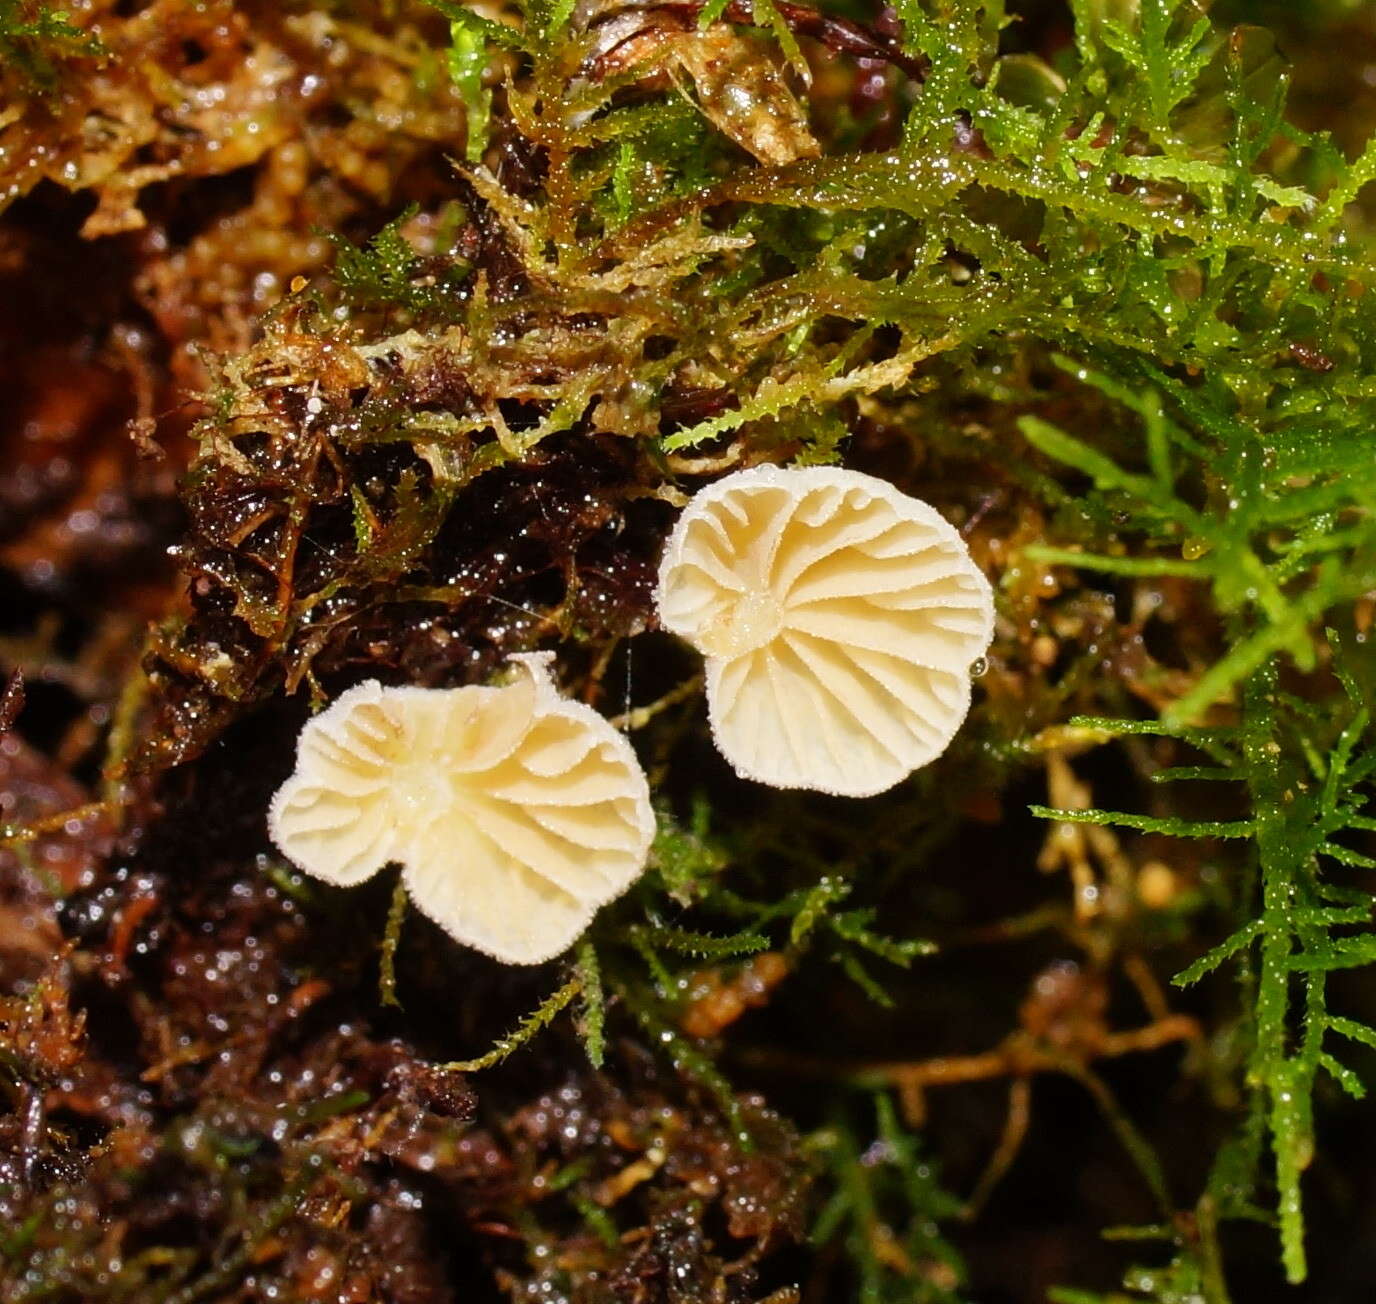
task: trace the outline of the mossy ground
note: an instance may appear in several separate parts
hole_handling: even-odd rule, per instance
[[[0,669],[21,671],[0,713],[0,1298],[18,1301],[863,1301],[1367,1301],[1376,1278],[1363,1233],[1376,1209],[1373,1056],[1371,625],[1376,617],[1374,216],[1376,20],[1367,5],[1151,0],[867,4],[267,3],[0,0]],[[945,757],[887,795],[861,803],[770,792],[736,780],[709,744],[695,658],[653,626],[653,570],[683,497],[724,470],[763,461],[843,462],[930,501],[958,526],[998,592],[999,626],[967,725]],[[391,876],[337,893],[285,866],[266,839],[264,812],[308,712],[360,678],[435,685],[481,682],[531,647],[557,648],[562,686],[629,728],[652,780],[661,823],[650,873],[559,963],[517,971],[459,949],[394,895]]]

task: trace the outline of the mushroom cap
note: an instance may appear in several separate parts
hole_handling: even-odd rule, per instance
[[[356,885],[390,861],[401,862],[405,885],[416,906],[458,940],[507,963],[534,964],[561,953],[583,932],[596,909],[621,893],[642,873],[655,828],[647,782],[628,740],[590,707],[560,697],[550,677],[547,653],[511,657],[522,673],[508,686],[429,689],[365,683],[345,693],[302,728],[296,770],[274,797],[268,816],[270,837],[301,870],[339,886]]]
[[[661,624],[698,648],[705,656],[709,716],[717,747],[741,776],[781,788],[806,788],[855,798],[881,793],[944,751],[969,710],[971,665],[986,652],[993,632],[993,594],[956,530],[935,509],[875,477],[835,467],[784,468],[770,465],[730,474],[693,496],[670,536],[659,573],[658,602]]]

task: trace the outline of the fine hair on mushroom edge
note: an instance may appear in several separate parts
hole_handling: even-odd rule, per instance
[[[510,684],[436,689],[365,682],[349,690],[302,728],[295,771],[273,798],[268,815],[269,836],[298,869],[337,886],[355,886],[391,862],[400,863],[406,891],[417,907],[454,938],[507,964],[535,964],[558,956],[582,934],[597,909],[625,891],[644,870],[655,828],[647,781],[629,741],[591,707],[560,696],[550,675],[551,652],[509,657],[518,677]]]
[[[993,634],[993,593],[957,531],[934,508],[876,477],[841,468],[760,466],[726,476],[694,495],[672,532],[659,570],[658,603],[661,625],[696,647],[705,657],[709,718],[716,745],[740,776],[781,788],[806,788],[841,796],[866,797],[885,791],[944,751],[969,711],[971,666],[986,652]]]

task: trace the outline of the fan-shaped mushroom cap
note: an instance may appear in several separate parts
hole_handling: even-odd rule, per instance
[[[511,657],[522,671],[517,681],[505,687],[472,686],[445,690],[363,684],[345,693],[304,727],[298,746],[297,769],[272,800],[268,828],[275,844],[302,870],[337,885],[355,885],[392,860],[402,863],[405,885],[416,905],[459,941],[509,963],[535,963],[559,954],[579,936],[598,907],[623,892],[642,873],[654,829],[647,782],[628,741],[591,708],[559,697],[548,672],[549,653]]]
[[[838,468],[763,466],[727,476],[694,496],[672,533],[660,568],[658,598],[661,623],[704,652],[710,721],[718,748],[741,776],[779,787],[816,789],[837,795],[866,796],[883,791],[943,752],[968,712],[971,665],[985,652],[992,636],[993,593],[955,529],[932,508],[874,477]]]

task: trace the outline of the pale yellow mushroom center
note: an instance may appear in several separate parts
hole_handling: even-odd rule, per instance
[[[708,657],[735,658],[755,651],[767,645],[776,638],[783,624],[783,609],[773,594],[766,590],[746,593],[727,605],[700,630],[695,639],[700,649]]]
[[[450,757],[442,755],[413,761],[399,767],[394,788],[408,822],[427,823],[435,812],[443,812],[446,819],[452,822],[463,819],[466,793],[461,777],[454,772]]]

